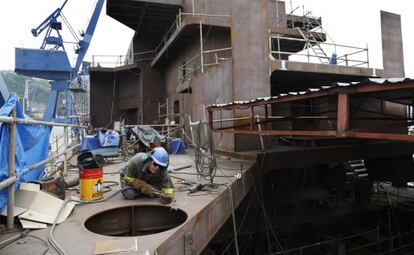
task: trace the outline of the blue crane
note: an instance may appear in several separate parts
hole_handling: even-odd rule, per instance
[[[9,92],[6,84],[1,73],[0,74],[0,109],[8,99],[10,94]]]
[[[65,0],[63,4],[49,15],[40,25],[31,30],[33,36],[37,37],[45,31],[45,36],[40,49],[15,48],[15,72],[23,75],[51,80],[51,93],[43,116],[43,120],[61,122],[77,123],[78,119],[74,117],[76,113],[74,106],[72,90],[80,87],[79,79],[80,77],[80,68],[88,49],[96,27],[104,2],[104,0],[97,0],[94,10],[87,27],[86,32],[82,33],[79,39],[62,12],[68,0]],[[76,41],[76,47],[75,52],[77,56],[74,67],[71,67],[62,36],[60,32],[62,29],[62,21],[66,24]],[[56,116],[57,110],[58,97],[60,92],[65,93],[66,107],[64,117]]]

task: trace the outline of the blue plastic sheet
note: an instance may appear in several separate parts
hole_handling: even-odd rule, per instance
[[[119,146],[120,139],[119,135],[116,131],[112,130],[100,130],[98,136],[101,147],[108,147]]]
[[[181,139],[177,138],[175,138],[171,140],[169,144],[169,149],[171,154],[178,155],[184,153],[184,152],[187,147],[186,143]]]
[[[16,137],[15,170],[15,175],[18,178],[13,188],[17,189],[21,182],[26,182],[40,179],[43,175],[43,166],[37,168],[29,172],[27,171],[27,167],[41,161],[46,159],[48,155],[48,147],[51,128],[46,126],[30,125],[17,125]],[[9,149],[9,125],[6,123],[0,123],[0,181],[7,179],[9,175],[8,159]],[[21,105],[18,101],[17,94],[12,93],[4,105],[0,109],[0,116],[9,116],[14,106],[16,106],[16,117],[23,119],[31,119],[23,113]],[[0,212],[2,211],[7,203],[7,189],[3,189],[0,193]]]
[[[98,137],[99,136],[92,135],[88,135],[82,140],[81,147],[81,152],[85,152],[101,148],[100,143]]]

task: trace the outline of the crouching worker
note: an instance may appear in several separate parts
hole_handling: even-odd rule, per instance
[[[141,194],[151,198],[158,197],[161,203],[166,204],[171,203],[173,199],[174,187],[172,182],[168,174],[167,169],[169,162],[168,154],[165,149],[161,147],[157,147],[148,153],[138,153],[129,160],[126,168],[121,169],[120,173],[121,177],[121,186],[123,189],[122,193],[125,198],[129,200],[138,198]]]

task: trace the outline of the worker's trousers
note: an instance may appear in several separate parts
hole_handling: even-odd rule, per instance
[[[127,169],[126,166],[119,171],[120,175],[120,181],[122,192],[123,195],[125,199],[130,200],[138,198],[141,194],[141,192],[137,189],[128,185],[123,178],[124,175]]]

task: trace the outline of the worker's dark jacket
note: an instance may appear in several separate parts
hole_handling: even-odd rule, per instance
[[[173,184],[168,174],[167,170],[161,170],[156,174],[151,173],[147,169],[151,158],[150,158],[149,154],[145,153],[138,153],[128,161],[126,175],[131,177],[140,179],[148,183],[165,193],[171,193],[174,188]]]

